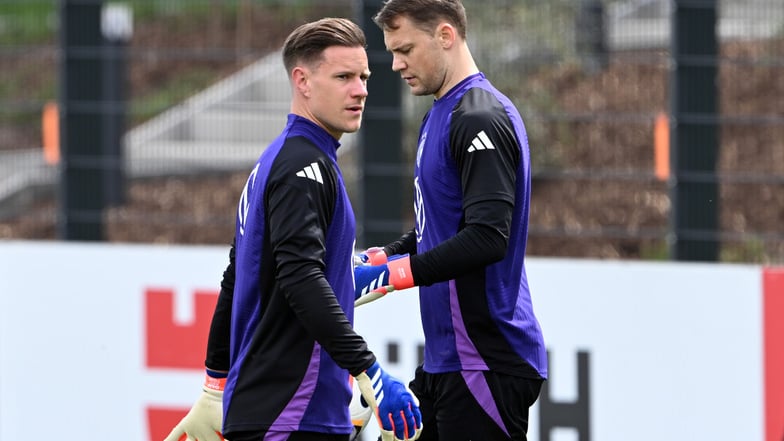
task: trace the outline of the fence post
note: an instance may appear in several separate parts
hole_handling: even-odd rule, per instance
[[[409,174],[403,157],[402,140],[402,101],[400,76],[391,70],[392,58],[385,48],[382,31],[371,20],[381,7],[382,0],[361,0],[360,23],[367,37],[369,64],[372,75],[369,85],[369,95],[366,103],[362,127],[359,133],[361,157],[359,170],[361,174],[361,202],[358,207],[359,217],[357,236],[358,245],[362,247],[384,245],[400,237],[403,231],[403,200],[405,187],[404,180]]]
[[[671,136],[673,181],[671,189],[672,207],[672,241],[671,256],[674,260],[695,261],[714,261],[718,260],[719,240],[717,235],[718,221],[718,185],[716,171],[718,155],[717,83],[718,79],[717,38],[717,0],[674,0],[673,4],[671,49],[673,65],[670,92],[672,124]]]
[[[102,184],[103,170],[101,147],[103,139],[101,110],[102,88],[101,48],[102,40],[100,24],[102,0],[87,1],[65,0],[60,2],[62,60],[60,67],[60,121],[61,161],[59,195],[58,235],[61,239],[98,241],[104,238],[102,221],[105,196]]]

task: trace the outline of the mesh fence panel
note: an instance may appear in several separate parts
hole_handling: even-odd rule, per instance
[[[672,115],[672,5],[669,1],[527,0],[465,1],[469,16],[469,45],[482,71],[519,106],[527,127],[534,171],[529,248],[530,255],[612,258],[667,259],[672,241],[673,179],[669,156],[670,132],[679,125]],[[235,205],[250,168],[260,150],[280,128],[288,108],[288,88],[277,52],[288,32],[301,22],[326,16],[356,17],[355,1],[141,0],[124,2],[132,12],[133,33],[120,55],[127,58],[126,101],[99,104],[108,112],[124,111],[123,153],[123,197],[95,215],[103,219],[105,241],[173,243],[228,243],[233,235]],[[718,231],[706,232],[719,242],[721,261],[784,263],[784,75],[784,5],[778,0],[718,1],[717,58],[703,61],[716,66],[718,157],[715,175],[705,177],[718,183]],[[45,110],[61,96],[60,1],[8,0],[0,3],[0,179],[0,239],[56,239],[61,222],[60,169],[51,137],[61,133]],[[410,97],[404,87],[405,137],[403,148],[412,158],[419,123],[431,99]],[[360,184],[355,159],[358,148],[347,148],[340,158],[352,195]]]

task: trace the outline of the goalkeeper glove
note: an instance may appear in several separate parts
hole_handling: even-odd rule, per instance
[[[371,247],[364,252],[359,255],[363,263],[370,265],[378,265],[382,264],[387,263],[388,258],[383,248],[381,247]]]
[[[189,412],[174,428],[164,441],[178,441],[183,435],[187,436],[187,440],[202,441],[218,441],[223,440],[221,435],[223,411],[222,407],[223,393],[226,379],[211,377],[209,371],[206,376],[202,394],[198,398]]]
[[[387,287],[387,291],[407,289],[414,286],[413,276],[411,272],[410,262],[410,258],[408,254],[396,255],[389,258],[387,263],[376,265],[368,265],[358,266],[354,268],[355,289],[355,300],[374,291],[382,287]]]
[[[352,399],[349,406],[350,415],[353,427],[353,430],[349,440],[354,441],[359,439],[359,435],[369,421],[373,414],[373,410],[367,402],[363,399],[358,385],[358,381],[351,381],[353,389]]]
[[[376,414],[380,429],[382,441],[405,440],[415,440],[419,438],[422,428],[422,419],[418,401],[402,382],[386,373],[375,361],[372,366],[356,377],[357,383],[363,397]]]

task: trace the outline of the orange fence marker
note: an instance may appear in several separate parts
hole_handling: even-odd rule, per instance
[[[50,101],[45,104],[42,113],[42,125],[43,151],[44,159],[47,164],[54,165],[58,163],[60,158],[59,133],[59,115],[57,103]]]
[[[669,177],[670,171],[670,141],[669,120],[666,112],[661,112],[655,117],[654,130],[654,171],[656,178],[662,181],[666,181]]]

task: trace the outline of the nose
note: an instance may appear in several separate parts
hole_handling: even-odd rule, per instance
[[[397,55],[393,54],[392,66],[392,70],[396,72],[403,70],[405,66],[405,62]]]
[[[367,97],[368,95],[367,80],[359,78],[352,89],[354,96],[361,97]]]

